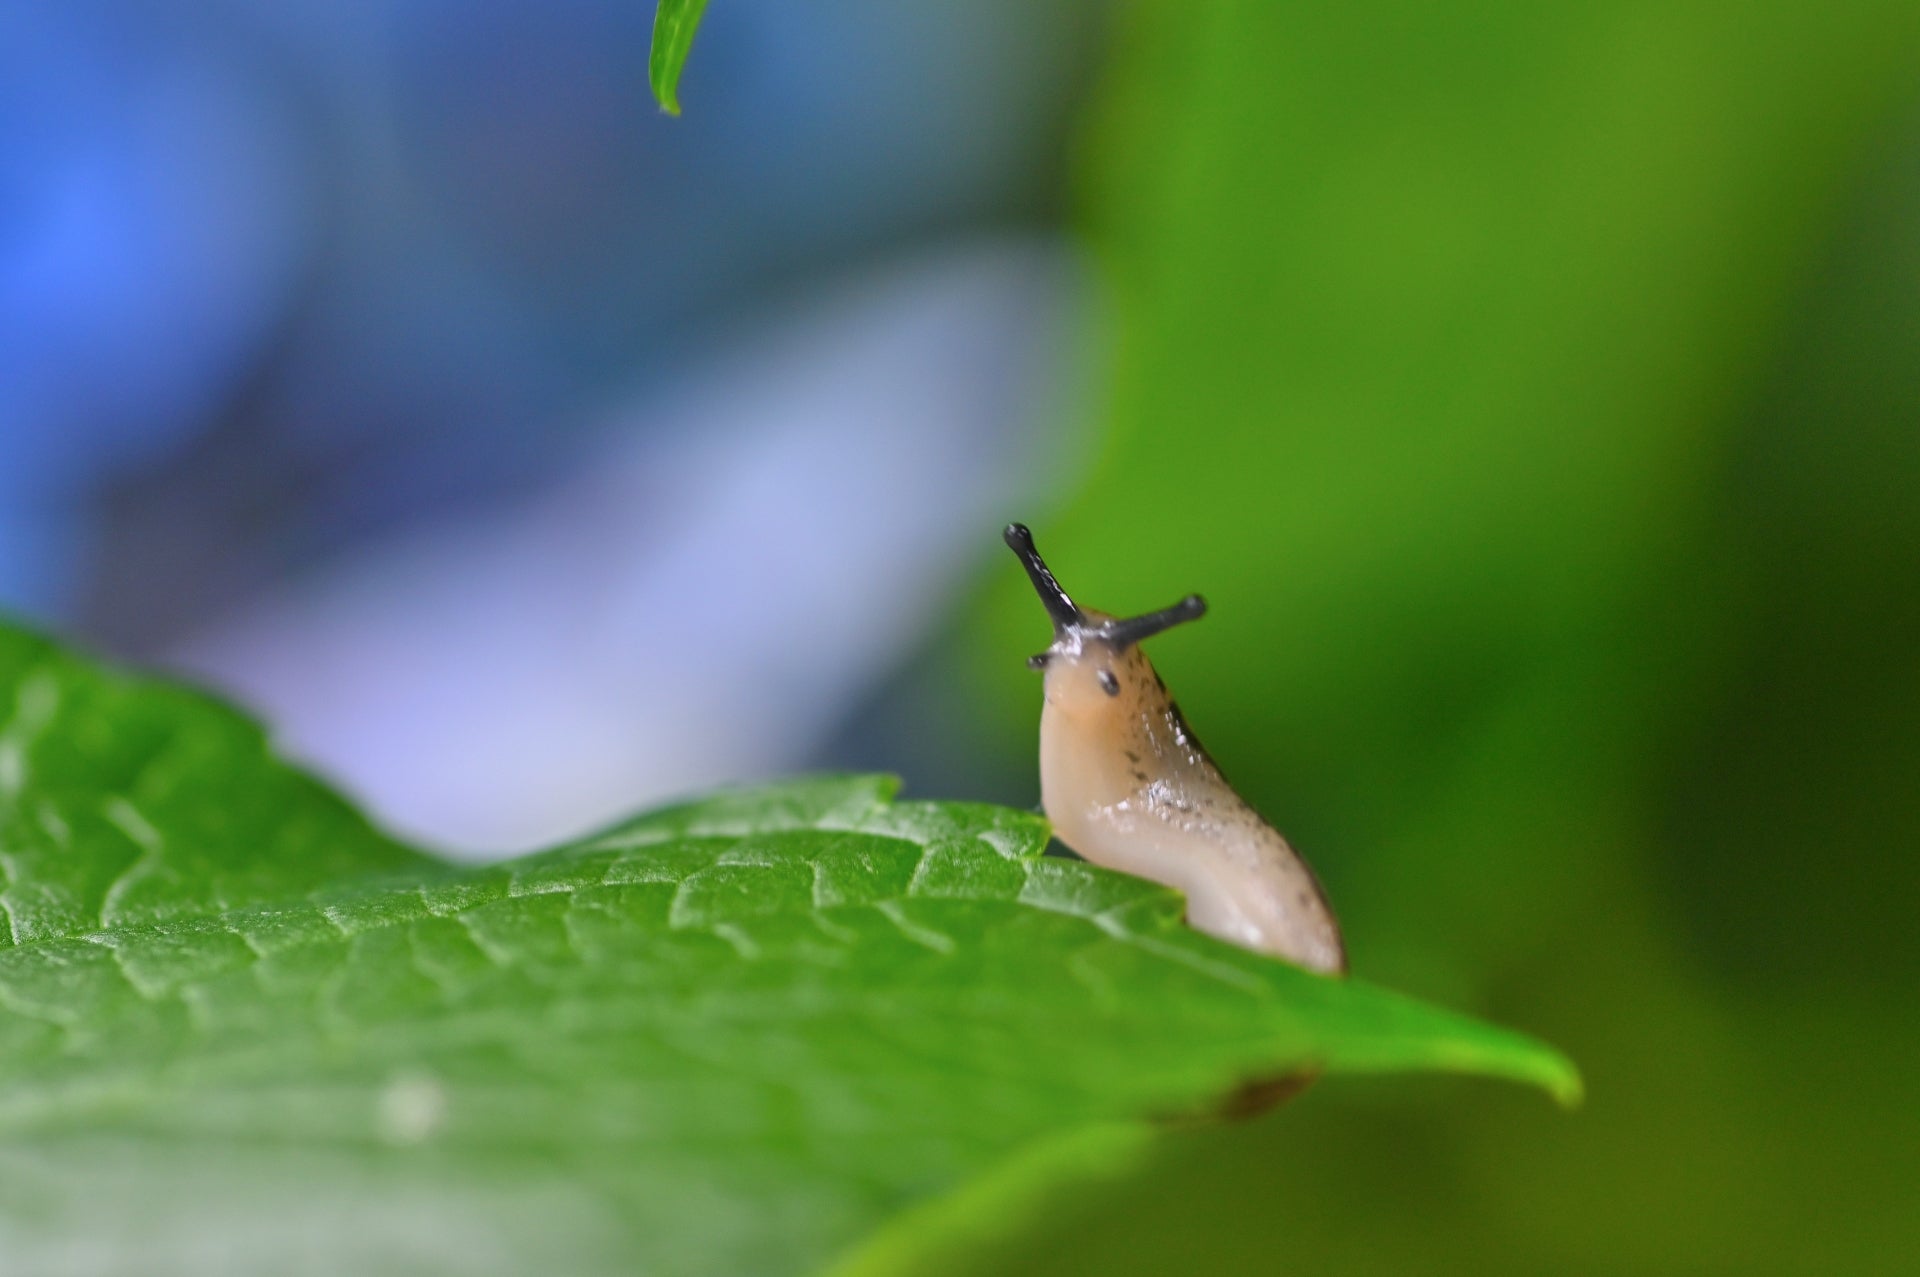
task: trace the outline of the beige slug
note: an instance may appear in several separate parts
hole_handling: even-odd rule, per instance
[[[1030,531],[1018,522],[1005,528],[1004,539],[1021,559],[1054,625],[1054,642],[1028,664],[1046,673],[1040,736],[1042,804],[1060,840],[1088,861],[1172,886],[1185,894],[1190,925],[1220,938],[1325,973],[1344,973],[1346,962],[1337,923],[1311,870],[1280,834],[1232,790],[1188,726],[1139,645],[1144,639],[1205,613],[1205,602],[1195,594],[1162,611],[1125,619],[1077,606],[1062,589],[1034,546]]]

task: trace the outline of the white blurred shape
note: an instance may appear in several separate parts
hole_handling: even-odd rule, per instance
[[[1049,242],[998,243],[949,252],[843,288],[746,342],[665,397],[615,414],[616,427],[568,479],[520,508],[421,532],[288,590],[190,640],[172,662],[240,696],[270,721],[283,749],[341,782],[391,828],[458,852],[504,852],[555,840],[674,794],[796,768],[850,705],[946,615],[972,569],[997,548],[999,527],[1055,482],[1056,440],[1078,377],[1082,299],[1067,251]]]

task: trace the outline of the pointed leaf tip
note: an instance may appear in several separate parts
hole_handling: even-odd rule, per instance
[[[656,11],[649,61],[649,80],[657,101],[667,114],[677,117],[682,113],[677,94],[677,86],[708,0],[660,0]]]

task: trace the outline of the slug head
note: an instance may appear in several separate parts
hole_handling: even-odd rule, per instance
[[[1128,619],[1077,606],[1060,585],[1036,549],[1029,529],[1015,522],[1006,527],[1003,538],[1020,559],[1053,623],[1055,641],[1044,651],[1028,659],[1029,667],[1046,672],[1047,703],[1076,720],[1136,712],[1164,698],[1164,691],[1138,644],[1144,639],[1205,614],[1206,604],[1197,593],[1167,608]]]

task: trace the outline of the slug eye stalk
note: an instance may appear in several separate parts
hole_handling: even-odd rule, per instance
[[[1085,628],[1086,618],[1060,585],[1035,547],[1031,532],[1025,525],[1017,522],[1008,524],[1003,533],[1004,540],[1020,559],[1053,624],[1057,636],[1070,628]]]
[[[1162,610],[1112,622],[1106,628],[1106,636],[1116,649],[1122,649],[1185,622],[1197,619],[1204,615],[1207,609],[1204,599],[1198,594],[1190,594],[1178,603]]]
[[[1006,526],[1002,537],[1019,558],[1049,616],[1058,640],[1073,631],[1084,637],[1102,639],[1119,651],[1182,623],[1204,616],[1207,604],[1199,594],[1191,594],[1170,607],[1131,618],[1119,619],[1106,618],[1096,623],[1065,592],[1035,546],[1031,532],[1024,524],[1015,522]],[[1048,660],[1046,652],[1029,658],[1030,669],[1044,669]]]

